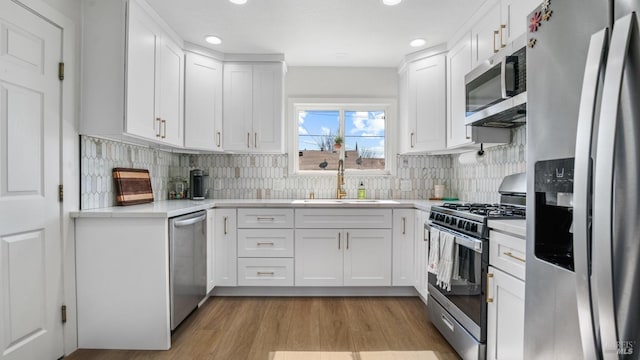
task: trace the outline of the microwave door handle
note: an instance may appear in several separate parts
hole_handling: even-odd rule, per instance
[[[574,259],[576,278],[576,290],[580,333],[585,360],[596,360],[596,349],[597,349],[592,310],[589,263],[590,255],[589,243],[591,239],[589,229],[589,216],[591,189],[591,159],[593,128],[596,114],[596,109],[599,81],[601,76],[604,72],[608,30],[607,28],[595,33],[591,37],[585,68],[578,120],[576,140],[574,180],[574,206],[573,211],[574,227]]]
[[[614,303],[613,284],[612,236],[613,224],[614,159],[616,143],[616,131],[621,118],[619,108],[626,64],[630,53],[638,50],[629,48],[636,45],[638,33],[633,34],[637,26],[635,13],[631,13],[615,22],[611,39],[603,88],[600,119],[605,120],[599,122],[595,169],[594,189],[599,190],[594,192],[593,215],[593,275],[595,292],[597,299],[597,312],[603,360],[618,359],[617,329]]]

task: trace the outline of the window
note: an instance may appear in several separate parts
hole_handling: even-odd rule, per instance
[[[290,143],[292,149],[297,149],[297,154],[290,155],[293,173],[301,173],[312,172],[316,174],[325,170],[337,170],[339,160],[343,158],[345,170],[365,174],[384,174],[389,173],[388,168],[389,141],[387,128],[388,118],[393,108],[391,103],[293,103],[291,116],[296,125],[295,135]],[[339,137],[343,141],[340,147],[335,142]]]

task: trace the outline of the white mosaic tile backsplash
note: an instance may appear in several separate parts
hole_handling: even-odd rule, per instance
[[[170,185],[174,179],[188,179],[190,169],[199,168],[209,172],[209,197],[220,199],[270,199],[307,198],[310,192],[314,192],[316,198],[331,198],[335,196],[336,174],[312,176],[288,176],[288,155],[178,154],[156,149],[115,142],[98,138],[81,136],[81,209],[88,209],[115,206],[115,193],[111,172],[114,167],[128,167],[148,169],[151,175],[155,200],[167,200]],[[348,197],[356,197],[359,181],[363,181],[367,190],[367,198],[380,199],[427,199],[433,195],[434,184],[442,184],[446,186],[445,196],[457,196],[463,200],[474,202],[499,202],[497,189],[504,176],[525,170],[526,158],[526,131],[524,126],[513,131],[512,144],[486,149],[482,161],[475,164],[459,164],[459,155],[398,155],[396,176],[355,176],[347,174],[345,178]]]

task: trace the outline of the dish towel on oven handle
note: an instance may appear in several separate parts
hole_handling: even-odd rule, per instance
[[[440,232],[436,227],[431,227],[429,235],[429,247],[427,271],[436,275],[438,274],[438,267],[440,259]]]
[[[451,291],[451,282],[453,274],[455,243],[455,237],[453,234],[442,232],[440,235],[440,240],[442,243],[442,252],[438,266],[437,280],[436,285],[448,291]]]

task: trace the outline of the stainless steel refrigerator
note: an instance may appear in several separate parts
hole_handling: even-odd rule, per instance
[[[637,11],[640,11],[640,0],[553,0],[546,2],[529,17],[527,60],[528,103],[527,108],[527,174],[528,178],[527,209],[527,248],[524,351],[524,359],[640,359],[640,38]]]

